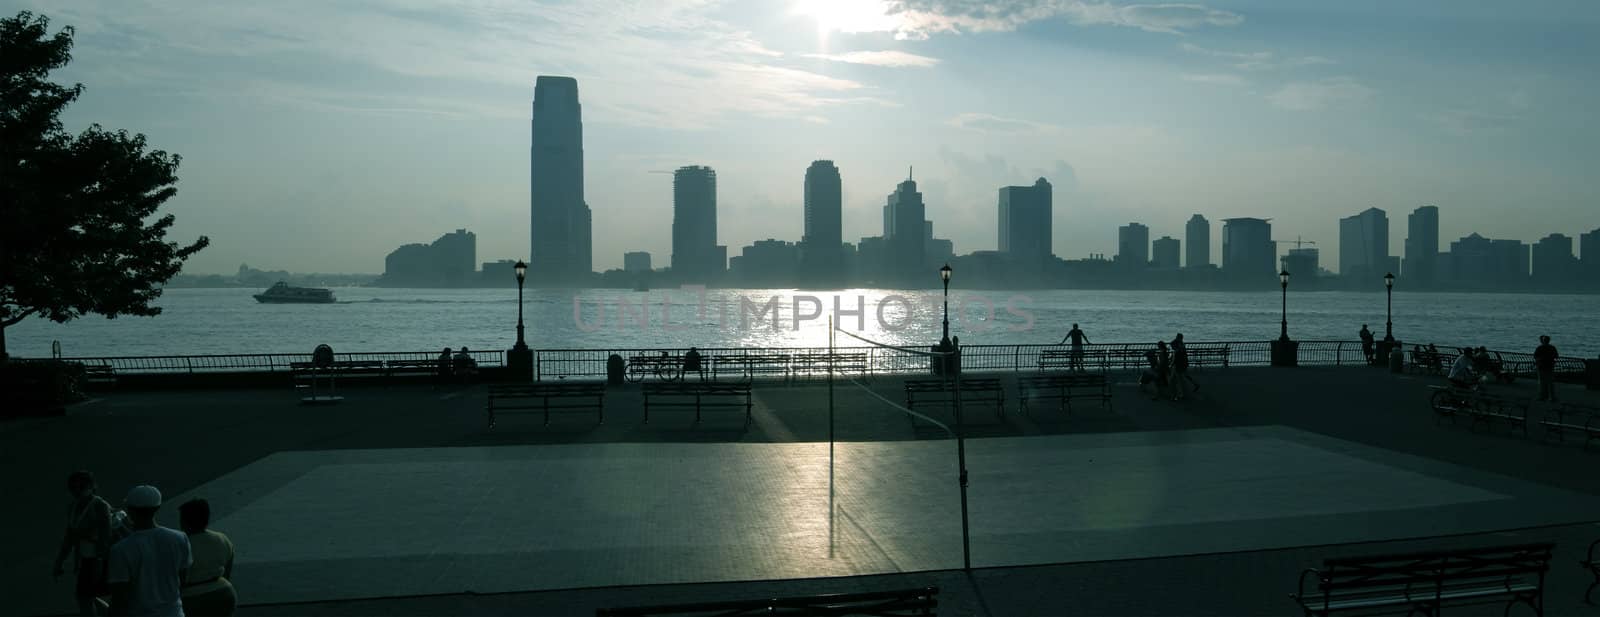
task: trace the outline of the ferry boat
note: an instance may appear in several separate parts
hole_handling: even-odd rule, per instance
[[[288,286],[286,282],[280,281],[261,293],[253,296],[259,303],[334,303],[335,299],[331,290],[320,288],[308,288]]]

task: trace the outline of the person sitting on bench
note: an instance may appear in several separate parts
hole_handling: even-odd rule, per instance
[[[454,373],[464,377],[468,377],[476,374],[477,367],[475,359],[470,356],[468,348],[463,345],[454,357]]]
[[[1447,377],[1451,384],[1461,389],[1475,389],[1478,384],[1478,375],[1474,368],[1474,358],[1471,348],[1462,348]]]

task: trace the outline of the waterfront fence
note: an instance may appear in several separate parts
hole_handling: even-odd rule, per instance
[[[238,354],[84,357],[65,357],[52,360],[81,363],[89,367],[106,367],[117,374],[161,374],[251,372],[289,372],[293,364],[312,362],[312,353],[279,353],[275,354]],[[337,352],[333,354],[335,363],[369,361],[432,361],[437,359],[439,351],[416,351],[412,352]],[[476,350],[467,352],[481,367],[498,367],[504,365],[505,352],[501,350]],[[23,359],[27,361],[46,361],[41,359]]]

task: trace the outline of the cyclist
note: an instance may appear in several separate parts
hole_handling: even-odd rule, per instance
[[[1478,374],[1474,367],[1474,357],[1471,349],[1462,347],[1447,377],[1452,385],[1462,389],[1476,389],[1478,384]]]

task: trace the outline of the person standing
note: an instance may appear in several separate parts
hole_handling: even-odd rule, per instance
[[[66,526],[53,570],[54,576],[59,577],[64,573],[64,563],[69,554],[73,556],[76,576],[75,595],[80,615],[93,616],[101,613],[97,597],[103,595],[106,578],[107,557],[111,547],[111,526],[112,510],[109,504],[95,493],[96,486],[92,472],[80,470],[69,475],[67,487],[74,499],[68,507]]]
[[[1172,397],[1170,389],[1172,383],[1170,378],[1171,372],[1171,355],[1165,341],[1158,341],[1157,345],[1155,373],[1156,394],[1155,398],[1158,400],[1165,397]]]
[[[210,514],[209,502],[204,499],[194,499],[180,505],[180,526],[189,539],[193,557],[193,565],[188,569],[182,594],[184,612],[189,616],[230,616],[234,613],[237,602],[236,592],[231,582],[235,551],[230,539],[220,532],[208,529]]]
[[[1062,345],[1071,342],[1071,352],[1069,370],[1085,371],[1083,364],[1083,345],[1089,342],[1083,331],[1079,328],[1079,324],[1073,323],[1071,329],[1061,342]]]
[[[1362,349],[1367,362],[1369,365],[1374,363],[1375,353],[1375,339],[1367,324],[1363,324],[1359,333]]]
[[[142,484],[131,489],[124,503],[133,529],[132,534],[111,547],[107,580],[111,591],[111,615],[171,617],[184,617],[181,589],[187,571],[193,564],[189,540],[183,533],[157,525],[154,518],[162,503],[162,495],[156,487]]]
[[[1551,338],[1547,335],[1541,335],[1540,344],[1536,349],[1534,355],[1539,386],[1538,401],[1552,401],[1556,400],[1554,389],[1555,379],[1555,364],[1559,356],[1558,349],[1550,344]]]
[[[1173,363],[1173,372],[1172,385],[1175,391],[1175,398],[1184,398],[1183,381],[1187,381],[1196,393],[1200,388],[1199,384],[1188,374],[1189,357],[1182,333],[1177,333],[1171,344]]]

